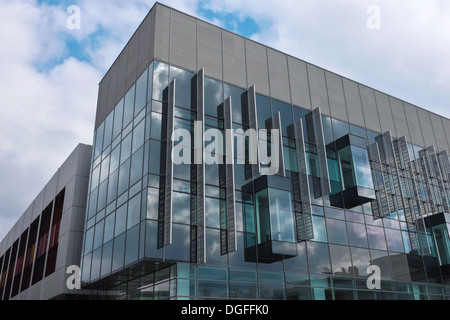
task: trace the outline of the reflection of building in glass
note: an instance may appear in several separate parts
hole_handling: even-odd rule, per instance
[[[81,262],[83,287],[87,289],[106,290],[112,298],[125,299],[425,299],[450,297],[448,217],[450,202],[450,164],[447,152],[450,148],[450,120],[417,107],[157,3],[100,83]],[[203,131],[213,128],[225,133],[227,129],[280,130],[280,149],[274,158],[281,164],[271,176],[263,174],[270,165],[260,157],[255,163],[249,160],[251,145],[246,143],[217,155],[212,151],[215,141],[208,141],[198,150],[194,134],[191,143],[192,164],[174,165],[171,152],[180,142],[171,140],[172,131],[183,128],[192,133],[199,122]],[[381,267],[381,290],[370,291],[367,287],[367,269],[372,263]],[[205,153],[224,162],[212,165],[196,161]],[[270,151],[277,135],[269,134],[262,144]],[[246,149],[246,164],[237,158],[237,147]],[[234,138],[224,134],[224,146]],[[224,161],[227,156],[237,159],[234,163]]]

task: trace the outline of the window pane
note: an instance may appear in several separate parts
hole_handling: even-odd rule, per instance
[[[114,246],[113,261],[112,268],[113,272],[123,267],[124,263],[125,240],[125,234],[120,235],[122,236],[117,237],[114,241]]]
[[[126,230],[127,216],[127,205],[125,204],[116,211],[116,215],[115,232],[115,236],[117,236],[124,232]]]
[[[313,224],[314,238],[311,240],[316,241],[323,242],[327,242],[327,236],[325,224],[325,219],[321,217],[317,216],[313,216]]]
[[[292,106],[290,105],[277,100],[272,99],[272,114],[274,115],[279,112],[280,112],[281,116],[282,134],[283,136],[287,136],[287,127],[289,126],[293,123]]]
[[[125,96],[124,107],[123,126],[124,128],[130,123],[133,118],[134,114],[135,91],[135,85],[133,85],[126,94]]]
[[[145,121],[141,121],[139,125],[133,130],[133,138],[132,149],[132,153],[136,152],[136,150],[144,144],[145,134]]]
[[[388,249],[386,247],[386,243],[383,228],[372,226],[367,225],[366,228],[367,228],[367,232],[370,248],[375,249],[384,250]]]
[[[130,134],[122,141],[121,146],[121,156],[120,163],[122,163],[126,161],[130,156],[131,154],[131,150],[132,134]]]
[[[140,211],[141,199],[141,195],[139,192],[139,194],[130,200],[129,201],[128,208],[127,229],[129,229],[139,223],[140,219]]]
[[[121,100],[117,105],[114,110],[114,118],[113,135],[113,139],[114,139],[121,133],[122,129],[123,115],[123,111],[124,99],[121,99]]]
[[[323,273],[329,274],[331,271],[329,255],[328,248],[328,244],[313,242],[309,242],[311,243],[307,243],[307,250],[309,259],[310,273],[313,274],[325,274]]]
[[[192,81],[195,75],[193,73],[171,66],[170,69],[170,77],[169,82],[170,84],[174,78],[176,80],[175,101],[176,106],[179,106],[187,108],[191,108],[192,96],[191,98],[192,90]]]
[[[264,96],[257,94],[256,95],[257,114],[258,128],[261,129],[267,129],[266,124],[266,120],[270,118],[271,116],[271,112],[270,99]]]
[[[352,266],[349,247],[343,246],[334,245],[330,245],[330,254],[332,267],[332,271],[334,276],[349,276],[352,271]]]
[[[128,160],[123,164],[122,164],[119,170],[119,181],[118,194],[120,195],[129,188],[129,180],[130,164],[130,160]]]
[[[349,238],[350,245],[358,247],[368,247],[368,244],[366,230],[364,225],[356,223],[347,222],[347,226]]]
[[[114,111],[108,115],[108,116],[105,121],[104,142],[103,140],[103,150],[107,148],[106,147],[110,145],[112,137],[112,133],[114,116]]]
[[[105,221],[104,238],[104,242],[108,242],[109,241],[114,237],[115,219],[115,213],[113,213],[106,217]]]
[[[353,268],[353,276],[356,277],[365,277],[366,275],[367,268],[371,265],[371,260],[370,253],[368,249],[357,248],[351,247],[351,252]]]
[[[389,251],[404,252],[403,243],[403,241],[401,233],[399,230],[385,229],[386,238],[387,242],[388,249]]]
[[[334,139],[336,140],[341,137],[347,135],[349,132],[349,127],[347,123],[334,119],[332,119],[332,122],[334,134]]]
[[[101,265],[101,275],[102,277],[110,273],[111,271],[112,259],[113,251],[112,253],[113,246],[113,242],[111,241],[103,246],[102,260]]]
[[[146,106],[147,98],[146,93],[147,95],[147,69],[146,69],[137,81],[136,84],[136,96],[135,109],[134,116],[135,116]]]
[[[133,186],[136,182],[142,178],[143,166],[143,147],[142,147],[132,156],[131,161],[130,184],[130,186]]]
[[[223,94],[222,83],[205,77],[204,81],[205,91],[205,114],[212,115],[210,116],[218,117],[218,108],[223,102]]]
[[[244,112],[248,113],[246,109],[247,105],[245,90],[232,86],[233,85],[224,84],[224,95],[225,99],[231,96],[232,106],[232,117],[233,122],[248,124],[248,118],[247,121],[243,121],[245,115]]]
[[[139,225],[138,225],[128,231],[126,235],[126,241],[125,260],[125,265],[127,265],[138,260],[139,244]]]
[[[348,243],[346,227],[346,223],[343,221],[331,219],[328,219],[327,217],[326,221],[328,233],[328,239],[330,243],[334,243],[338,244],[347,245]]]
[[[191,208],[190,209],[191,199],[191,195],[189,194],[174,192],[172,201],[173,207],[173,221],[176,222],[190,224]]]

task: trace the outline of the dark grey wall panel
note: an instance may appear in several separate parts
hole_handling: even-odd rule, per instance
[[[343,78],[343,85],[346,102],[348,113],[349,121],[353,124],[363,127],[365,127],[364,117],[361,103],[361,99],[359,91],[358,84],[350,80]]]
[[[171,9],[161,5],[157,5],[155,8],[155,26],[154,57],[165,62],[169,62],[169,49],[170,29]]]
[[[272,97],[286,102],[291,103],[291,96],[289,83],[288,70],[287,60],[286,55],[282,53],[269,48],[267,50],[269,71],[270,91]]]
[[[359,85],[360,92],[363,110],[365,120],[367,128],[374,131],[381,133],[381,127],[379,119],[378,114],[375,98],[373,90],[369,88],[362,85]]]
[[[289,56],[288,57],[288,62],[290,82],[291,89],[292,103],[302,108],[311,109],[311,102],[307,71],[306,63],[302,61]]]
[[[248,78],[247,81],[247,87],[254,85],[256,86],[256,91],[266,95],[270,95],[269,86],[268,73],[267,56],[266,47],[252,41],[245,39],[246,51],[247,74]]]
[[[438,150],[440,151],[444,150],[448,150],[447,140],[445,134],[445,132],[441,118],[441,117],[433,113],[430,113],[430,116],[433,130],[437,145]]]
[[[139,34],[135,33],[133,37],[131,39],[128,45],[128,53],[127,58],[128,62],[127,67],[127,72],[126,85],[125,89],[127,92],[129,88],[136,82],[137,78],[137,66],[138,50],[138,46]]]
[[[220,28],[211,25],[205,22],[199,20],[197,23],[197,48],[198,52],[197,63],[198,65],[196,69],[205,68],[205,75],[218,79],[222,79],[222,47],[221,32]]]
[[[150,55],[149,48],[150,50],[151,33],[152,35],[151,28],[151,15],[149,14],[144,20],[141,25],[138,31],[139,35],[138,55],[137,70],[138,77],[148,66],[150,62]]]
[[[375,97],[381,124],[382,132],[390,131],[392,135],[393,136],[398,138],[397,136],[396,129],[394,124],[392,115],[391,108],[388,96],[386,94],[376,91],[375,92]]]
[[[409,143],[410,139],[410,135],[406,118],[402,101],[398,99],[391,97],[389,97],[390,104],[393,118],[393,120],[396,130],[397,134],[397,138],[403,137],[407,137],[407,140]]]
[[[321,112],[326,115],[330,115],[330,111],[327,91],[324,70],[313,65],[307,64],[308,75],[311,95],[312,107],[313,110],[319,107],[321,108]]]
[[[444,129],[447,140],[448,148],[447,150],[450,152],[450,120],[446,118],[442,117],[441,117],[443,124]]]
[[[224,68],[223,73],[224,81],[235,84],[244,88],[248,88],[247,83],[246,69],[245,58],[245,43],[243,38],[225,30],[222,30],[223,65]]]
[[[117,61],[118,65],[118,71],[116,88],[115,103],[116,104],[124,97],[126,90],[126,80],[127,60],[128,46],[126,46],[120,55]]]
[[[426,147],[425,146],[422,134],[418,117],[416,107],[412,105],[407,103],[403,103],[407,121],[408,122],[408,126],[410,130],[411,142],[422,147]]]
[[[347,110],[345,102],[344,93],[342,82],[342,78],[335,74],[325,71],[328,93],[330,108],[331,115],[336,118],[348,122],[348,117]]]
[[[110,73],[107,73],[100,83],[99,86],[98,98],[97,103],[96,115],[95,126],[94,130],[99,126],[105,117],[107,108],[108,98],[109,77]],[[114,91],[112,93],[114,96]]]
[[[173,10],[171,19],[170,48],[170,63],[193,71],[197,71],[196,58],[197,51],[196,44],[197,39],[196,34],[196,19],[182,13]]]
[[[437,146],[433,130],[429,112],[423,109],[419,108],[417,108],[417,112],[419,117],[419,121],[421,126],[422,132],[424,138],[425,144],[426,147],[433,146]]]

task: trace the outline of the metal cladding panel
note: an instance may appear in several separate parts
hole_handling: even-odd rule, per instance
[[[201,69],[197,75],[197,119],[201,126],[200,130],[201,134],[201,138],[195,135],[194,139],[198,139],[201,141],[195,141],[194,145],[200,145],[201,147],[195,151],[194,155],[195,159],[194,163],[197,164],[197,239],[197,262],[202,264],[206,263],[206,256],[205,252],[206,248],[206,230],[205,201],[205,165],[203,160],[204,144],[203,140],[204,124],[204,109],[205,111],[204,102],[204,69]]]
[[[300,119],[294,123],[294,130],[296,151],[299,174],[300,199],[302,203],[302,213],[296,212],[296,218],[297,240],[299,242],[314,238],[314,235],[312,225],[312,211],[310,193],[308,178],[305,142],[303,132],[303,123],[302,119]]]
[[[190,70],[197,70],[196,55],[197,54],[196,19],[180,12],[172,10],[170,41],[170,63]]]
[[[286,55],[282,53],[269,48],[267,49],[268,61],[269,74],[270,88],[270,92],[272,97],[286,102],[291,103],[291,95],[289,81],[287,60]]]
[[[234,167],[234,139],[232,119],[232,105],[231,96],[224,101],[224,124],[225,134],[226,156],[225,171],[226,193],[226,206],[227,232],[228,240],[227,244],[228,252],[233,252],[237,250],[237,243],[236,230],[237,226],[236,221],[235,194]]]
[[[144,20],[139,28],[138,33],[139,40],[137,62],[137,70],[136,74],[139,75],[148,67],[152,59],[150,55],[150,43],[153,42],[153,33],[151,29],[152,27],[152,14],[148,14]]]
[[[396,129],[397,135],[399,137],[408,137],[410,136],[407,122],[406,118],[402,101],[398,99],[389,96],[389,101],[391,108],[393,121]]]
[[[377,108],[374,94],[373,90],[365,86],[359,85],[360,92],[361,96],[362,106],[367,129],[372,130],[376,132],[381,132],[381,126],[379,120],[378,112]]]
[[[300,60],[288,56],[288,60],[289,76],[292,100],[293,104],[306,109],[311,109],[311,101],[306,63]]]
[[[205,68],[205,75],[221,80],[223,79],[222,72],[222,36],[221,29],[199,20],[197,22],[197,40],[198,68]]]
[[[348,113],[349,121],[353,124],[363,127],[365,127],[365,124],[359,89],[358,84],[350,80],[343,78],[343,86]]]
[[[160,5],[155,5],[155,29],[154,36],[155,34],[154,43],[154,58],[167,62],[169,61],[169,53],[170,29],[171,13],[171,9]]]
[[[115,103],[113,107],[112,105],[113,109],[121,99],[125,96],[126,90],[126,81],[127,67],[128,57],[127,59],[128,51],[128,46],[126,46],[120,55],[117,60],[118,66],[118,72],[116,85],[115,98]]]
[[[385,94],[375,91],[375,97],[379,115],[381,124],[382,131],[384,132],[389,131],[391,132],[393,136],[397,137],[396,130],[394,123],[389,100],[389,97]]]
[[[248,88],[247,82],[246,67],[245,46],[245,42],[244,38],[234,34],[225,30],[221,30],[222,32],[223,63],[223,80],[226,82],[232,83],[240,86],[244,88]]]
[[[408,123],[408,127],[410,128],[410,135],[411,143],[424,147],[425,145],[421,130],[420,129],[420,123],[418,118],[417,109],[417,108],[412,105],[407,103],[403,103],[405,111],[406,118]]]
[[[139,44],[138,42],[139,38],[139,34],[135,33],[129,42],[127,46],[128,48],[127,61],[126,84],[125,88],[127,92],[131,86],[136,82],[137,78],[138,49]]]
[[[278,143],[279,147],[278,154],[278,163],[279,169],[277,173],[277,175],[284,177],[286,176],[285,167],[283,142],[282,131],[281,120],[281,116],[280,112],[277,112],[272,118],[273,125],[273,129],[278,130]],[[274,152],[273,149],[272,152]]]
[[[432,128],[434,132],[434,136],[436,140],[436,145],[439,151],[446,150],[448,149],[447,142],[445,135],[445,131],[443,125],[441,117],[433,113],[430,113],[430,117],[432,125]]]
[[[346,105],[345,100],[343,87],[342,78],[336,74],[325,71],[328,93],[330,108],[331,115],[335,118],[348,122],[348,118]]]
[[[248,77],[247,82],[247,87],[255,85],[259,93],[270,95],[269,85],[268,70],[267,50],[264,46],[254,42],[250,40],[245,39],[246,51],[246,57],[247,73]]]
[[[425,110],[420,108],[416,108],[418,114],[420,125],[424,139],[425,143],[425,146],[437,146],[436,140],[434,136],[433,127],[432,122],[431,124],[430,114],[429,112]]]
[[[307,64],[310,91],[311,93],[311,101],[313,110],[320,107],[322,111],[325,115],[330,115],[330,110],[326,83],[324,70],[313,65]]]
[[[445,133],[446,139],[447,137],[448,149],[446,150],[450,150],[450,120],[446,118],[442,117],[441,116],[441,120],[442,120]]]
[[[110,75],[111,74],[107,73],[100,83],[99,86],[97,105],[96,114],[95,125],[95,129],[99,126],[106,116],[106,113],[108,108],[108,104],[109,94],[108,96],[109,88],[109,79]],[[112,92],[113,98],[112,96],[112,100],[114,100],[115,88],[114,86],[114,91]]]
[[[317,108],[312,111],[312,118],[314,129],[314,133],[316,146],[317,156],[319,166],[320,174],[320,180],[321,194],[324,195],[329,194],[331,190],[329,175],[327,156],[324,135],[323,131],[322,118],[321,108]]]
[[[172,230],[172,217],[173,213],[172,210],[173,180],[173,170],[172,153],[174,146],[174,142],[172,138],[172,134],[174,130],[175,99],[176,81],[175,79],[169,84],[168,110],[167,108],[167,136],[166,149],[165,192],[164,222],[164,245],[166,246],[172,244],[173,237]]]

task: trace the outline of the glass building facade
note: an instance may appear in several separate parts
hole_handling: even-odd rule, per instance
[[[394,112],[394,104],[400,102],[403,110],[410,110],[400,101],[340,78],[337,86],[335,75],[309,65],[307,75],[308,101],[302,104],[302,97],[294,98],[294,89],[288,90],[285,99],[276,87],[283,71],[268,72],[269,93],[257,80],[253,83],[248,58],[245,85],[235,75],[226,77],[225,60],[234,56],[226,51],[224,30],[222,36],[221,77],[215,77],[197,56],[196,69],[187,67],[188,63],[175,63],[178,55],[190,53],[176,51],[176,44],[171,44],[170,59],[163,59],[163,50],[157,48],[158,17],[170,12],[170,35],[175,37],[184,18],[194,20],[199,31],[204,23],[158,4],[145,20],[156,21],[154,55],[140,72],[134,71],[136,81],[129,81],[123,94],[110,87],[104,95],[100,84],[99,101],[114,93],[114,105],[97,117],[90,177],[82,257],[82,281],[86,288],[111,292],[119,299],[282,299],[323,300],[386,299],[413,300],[450,298],[450,243],[448,231],[450,196],[450,168],[444,121],[440,119],[444,136],[432,132],[434,143],[428,144],[428,134],[422,126],[410,126],[404,111],[401,123],[405,123],[407,130],[393,122],[391,128],[379,119],[376,131],[370,122],[371,102],[375,105],[378,120],[387,100],[390,112]],[[255,164],[250,161],[250,137],[238,138],[249,129],[280,129],[279,165],[276,174],[262,174],[269,165],[260,159]],[[172,131],[183,128],[194,137],[199,122],[202,133],[214,128],[223,133],[223,139],[209,139],[199,148],[194,139],[172,141]],[[371,290],[367,287],[368,269],[373,264],[381,269],[381,289]],[[175,164],[171,156],[173,151],[182,149],[191,163]],[[221,160],[212,164],[194,162],[199,151],[206,156]],[[362,109],[363,126],[349,114],[355,105]],[[234,147],[216,153],[214,146],[234,141]],[[270,135],[262,144],[271,150],[276,136]],[[131,46],[128,50],[128,66],[139,61],[130,60]],[[245,42],[246,53],[255,44]],[[234,128],[237,138],[225,133]],[[286,57],[290,72],[296,72]],[[421,130],[419,140],[414,130]]]

